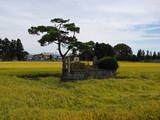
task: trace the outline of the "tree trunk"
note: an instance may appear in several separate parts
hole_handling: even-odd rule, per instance
[[[66,73],[66,62],[65,57],[62,57],[62,75]]]

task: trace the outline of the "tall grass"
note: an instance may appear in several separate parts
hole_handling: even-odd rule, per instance
[[[79,81],[71,82],[61,82],[59,77],[55,77],[54,74],[61,74],[61,62],[0,62],[0,120],[159,120],[160,118],[160,63],[142,63],[120,62],[120,67],[118,70],[117,78],[113,78],[102,80],[97,80],[95,79]],[[24,76],[38,77],[38,79],[30,79]],[[45,76],[47,73],[48,77]]]

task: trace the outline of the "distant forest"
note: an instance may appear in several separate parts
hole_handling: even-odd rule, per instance
[[[22,44],[20,39],[15,40],[11,40],[11,42],[9,39],[5,38],[6,39],[0,39],[0,60],[5,61],[11,61],[15,60],[19,61],[23,61],[27,60],[27,58],[28,52],[24,51],[23,44]]]
[[[75,55],[77,54],[80,58],[82,60],[91,60],[96,56],[98,59],[103,57],[106,56],[116,57],[117,60],[122,61],[146,61],[160,60],[160,52],[154,52],[147,50],[146,51],[141,49],[139,50],[138,50],[137,54],[133,54],[132,48],[130,46],[123,43],[118,44],[113,47],[110,45],[105,43],[101,43],[91,41],[89,42],[84,43],[88,47],[86,47],[87,49],[82,48],[81,50],[80,48],[78,55],[73,49],[72,54]]]
[[[98,59],[107,56],[115,57],[117,60],[126,61],[147,61],[160,60],[160,52],[154,52],[147,50],[146,51],[141,49],[139,50],[138,50],[137,54],[133,54],[132,48],[130,46],[123,43],[118,44],[114,46],[114,47],[109,44],[104,43],[100,43],[91,41],[87,42],[81,44],[84,44],[83,47],[84,48],[74,49],[73,49],[70,55],[71,56],[73,57],[76,56],[80,57],[80,60],[84,60],[87,61],[92,60],[96,57]],[[23,61],[27,60],[27,56],[30,54],[26,51],[25,51],[22,43],[20,39],[14,40],[10,40],[6,38],[4,39],[0,39],[0,60],[5,61],[11,61],[15,60],[19,61]]]

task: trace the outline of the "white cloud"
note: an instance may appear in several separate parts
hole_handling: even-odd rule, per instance
[[[1,13],[0,20],[1,24],[0,25],[0,37],[7,37],[15,39],[20,38],[22,39],[26,49],[32,52],[36,52],[42,51],[47,49],[47,47],[41,49],[39,45],[36,40],[40,37],[28,35],[27,30],[30,26],[37,25],[48,25],[51,18],[56,17],[70,18],[74,22],[78,25],[81,29],[80,35],[78,35],[79,40],[83,41],[87,41],[92,40],[102,42],[108,42],[114,44],[121,42],[136,40],[151,40],[153,39],[160,40],[160,36],[155,37],[154,35],[149,37],[144,37],[144,30],[160,29],[157,27],[152,27],[144,28],[140,30],[133,30],[133,26],[137,25],[148,24],[153,24],[160,23],[160,0],[97,0],[56,0],[58,1],[48,0],[43,1],[35,0],[29,0],[25,1],[19,0],[1,0],[0,3],[1,4],[0,9],[0,15]],[[48,47],[48,50],[53,51],[52,47]]]

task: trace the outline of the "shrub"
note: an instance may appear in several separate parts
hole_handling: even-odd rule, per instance
[[[118,63],[116,59],[112,57],[104,57],[100,59],[96,62],[96,66],[100,69],[111,70],[116,71],[118,67]]]

